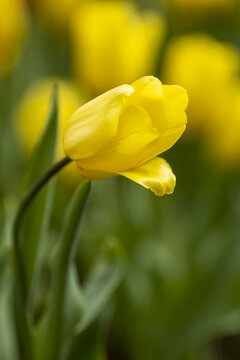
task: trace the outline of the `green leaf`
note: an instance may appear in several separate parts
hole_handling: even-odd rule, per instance
[[[125,259],[123,251],[119,243],[116,239],[109,239],[104,245],[104,252],[93,268],[83,289],[84,303],[84,310],[82,318],[76,326],[75,331],[76,335],[80,333],[85,329],[95,320],[111,297],[122,279],[125,271]]]
[[[5,247],[1,247],[0,250],[0,285],[1,283],[2,277],[4,276],[5,270],[9,267],[10,261],[10,256],[11,252],[9,248]]]
[[[19,246],[20,246],[23,267],[23,273],[24,279],[20,279],[16,278],[14,289],[14,309],[15,321],[19,345],[24,358],[31,359],[32,347],[31,330],[27,315],[33,315],[26,306],[26,300],[28,296],[35,270],[40,273],[38,266],[37,253],[41,253],[38,246],[42,246],[44,240],[48,241],[47,232],[47,226],[49,222],[49,214],[51,207],[53,192],[48,186],[38,193],[24,213],[23,217],[15,230],[18,231]],[[27,188],[34,183],[37,179],[52,163],[54,158],[56,137],[57,133],[57,89],[55,85],[53,92],[52,101],[48,122],[40,140],[36,147],[31,160]],[[26,289],[20,286],[20,280],[24,280],[24,285],[26,285]],[[19,271],[15,274],[18,278]]]
[[[112,311],[107,311],[109,312],[104,312],[103,316],[92,324],[76,338],[68,354],[62,357],[61,360],[75,360],[79,358],[79,354],[81,354],[81,359],[86,360],[107,360],[105,344],[106,342],[107,333],[109,329],[109,324],[111,320]]]
[[[112,238],[105,241],[102,252],[92,269],[82,291],[83,303],[83,310],[81,319],[78,322],[73,330],[65,341],[63,350],[61,360],[71,360],[76,358],[77,354],[81,353],[84,359],[99,360],[105,359],[104,350],[101,346],[104,342],[103,338],[109,323],[109,315],[108,317],[108,321],[104,320],[104,326],[98,326],[98,321],[101,315],[106,315],[106,305],[121,281],[125,272],[126,263],[124,253],[120,243],[115,239]]]
[[[33,292],[36,285],[41,268],[41,264],[44,254],[44,248],[49,240],[48,229],[53,202],[54,190],[54,182],[51,182],[50,184],[44,187],[34,199],[27,209],[22,222],[21,227],[22,250],[23,262],[25,266],[25,273],[28,295],[34,278]],[[55,150],[57,134],[58,111],[57,94],[56,85],[53,90],[49,115],[46,127],[35,149],[30,162],[28,180],[26,186],[27,190],[32,185],[41,174],[45,172],[48,167],[53,163],[55,155]]]
[[[66,298],[64,312],[64,333],[68,334],[69,333],[71,332],[74,327],[81,317],[82,316],[83,308],[83,295],[82,290],[80,285],[76,268],[74,265],[71,265],[68,278],[66,292]]]
[[[59,359],[61,348],[60,346],[64,329],[64,318],[63,316],[65,307],[66,299],[67,282],[69,278],[70,269],[74,259],[76,250],[78,245],[80,224],[90,189],[90,182],[87,182],[78,188],[70,202],[67,209],[61,233],[61,237],[58,250],[53,268],[53,272],[49,300],[46,313],[39,330],[36,334],[35,351],[35,358],[38,360],[42,359],[49,360],[55,360]]]
[[[0,291],[1,295],[0,300],[0,335],[1,333],[0,340],[0,359],[9,360],[18,360],[17,342],[15,334],[13,314],[12,307],[12,295],[13,297],[12,288],[12,274],[9,268],[5,271],[0,284]]]
[[[2,225],[0,228],[0,284],[1,286],[1,281],[4,276],[5,272],[11,267],[12,245],[12,226],[14,214],[16,210],[12,211],[12,206],[10,206],[11,210],[8,209],[4,211],[2,218],[3,218]]]

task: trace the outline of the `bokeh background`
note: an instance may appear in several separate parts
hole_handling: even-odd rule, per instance
[[[81,351],[86,348],[86,354],[80,358],[92,360],[89,348],[99,346],[99,359],[122,360],[234,360],[240,359],[240,71],[240,4],[238,0],[154,0],[130,1],[38,0],[0,0],[0,245],[2,249],[8,240],[9,223],[23,190],[30,155],[44,127],[53,83],[59,83],[59,141],[56,158],[63,156],[61,138],[64,125],[69,117],[80,105],[114,86],[131,82],[142,76],[152,74],[160,78],[163,83],[182,85],[189,92],[188,125],[185,133],[175,146],[164,155],[178,178],[174,195],[157,198],[152,193],[125,179],[115,178],[94,182],[83,226],[77,261],[79,277],[83,283],[88,270],[101,250],[103,242],[109,239],[120,242],[126,257],[127,265],[125,276],[103,315],[108,321],[106,327],[101,317],[86,333],[81,344]],[[81,179],[73,164],[58,177],[51,223],[52,239],[59,231],[68,199]],[[5,307],[6,303],[4,286],[2,284],[0,306],[1,348],[13,346],[8,335],[11,330]]]

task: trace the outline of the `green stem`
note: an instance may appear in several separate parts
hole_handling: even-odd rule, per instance
[[[25,276],[24,265],[22,260],[21,247],[20,228],[21,222],[26,210],[31,202],[38,193],[49,180],[58,172],[65,166],[71,162],[72,160],[67,157],[65,157],[51,167],[37,180],[23,197],[21,201],[17,212],[15,218],[13,227],[14,254],[16,277],[16,290],[17,292],[15,302],[18,309],[17,313],[18,313],[17,319],[19,329],[21,336],[20,340],[23,353],[23,355],[26,354],[26,360],[31,360],[31,352],[27,347],[31,345],[25,342],[30,340],[30,333],[28,328],[26,303],[27,305],[26,282]]]
[[[65,157],[48,169],[32,186],[22,199],[14,221],[13,228],[14,247],[18,274],[20,278],[21,286],[25,297],[26,293],[26,287],[25,280],[24,269],[21,256],[20,241],[19,230],[22,218],[26,210],[31,202],[38,193],[47,182],[59,171],[65,166],[73,160]]]

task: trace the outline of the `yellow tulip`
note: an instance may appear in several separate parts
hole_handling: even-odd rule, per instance
[[[208,128],[210,123],[215,115],[215,110],[222,98],[222,94],[226,93],[226,85],[235,78],[239,67],[239,58],[237,53],[233,47],[223,44],[208,36],[203,34],[184,36],[172,41],[167,51],[165,60],[164,71],[164,80],[171,84],[175,82],[184,87],[188,90],[190,100],[190,104],[188,110],[189,124],[188,129],[198,133],[206,127]]]
[[[83,81],[91,88],[94,93],[99,94],[104,92],[123,83],[130,83],[136,79],[145,75],[152,71],[155,64],[157,53],[163,39],[165,31],[165,23],[163,18],[155,12],[151,11],[145,11],[142,15],[138,12],[133,4],[128,2],[112,1],[90,1],[82,4],[73,16],[71,30],[72,28],[73,59],[75,72],[79,81]]]
[[[38,140],[46,124],[52,89],[54,83],[58,83],[59,101],[59,132],[57,148],[57,159],[60,159],[64,154],[61,141],[64,128],[70,116],[83,102],[73,85],[65,81],[59,80],[60,79],[46,78],[48,79],[41,80],[31,85],[20,101],[14,116],[16,120],[16,129],[22,143],[28,156],[30,154]],[[78,177],[77,171],[74,166],[70,166],[72,172]],[[65,179],[73,180],[73,176],[64,176]],[[65,171],[69,171],[67,167]]]
[[[88,178],[103,178],[118,175],[124,176],[151,190],[157,195],[173,192],[175,185],[175,177],[168,163],[163,159],[156,156],[171,148],[185,130],[186,122],[185,110],[188,100],[186,90],[178,86],[163,85],[156,77],[147,76],[138,80],[131,85],[122,85],[113,89],[94,99],[78,109],[71,117],[64,131],[64,147],[66,155],[76,162],[81,173]]]
[[[209,128],[206,136],[207,146],[205,146],[208,156],[215,166],[224,169],[233,169],[240,166],[240,90],[240,84],[238,80],[233,83],[226,84],[226,91],[222,95],[222,99],[215,108],[213,120],[209,124]]]
[[[19,0],[1,0],[0,3],[0,75],[4,74],[11,66],[16,58],[21,44],[23,39],[27,24],[27,20],[25,10],[21,1]]]

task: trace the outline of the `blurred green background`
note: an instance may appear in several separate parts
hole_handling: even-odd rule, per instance
[[[80,346],[88,348],[100,341],[108,360],[234,360],[240,358],[240,111],[239,49],[240,45],[239,0],[142,0],[137,2],[65,0],[0,0],[0,223],[1,231],[0,272],[3,267],[2,254],[9,243],[9,224],[24,188],[30,154],[44,126],[53,83],[59,83],[60,122],[59,139],[64,124],[75,109],[98,94],[123,83],[130,83],[141,76],[153,74],[164,82],[186,87],[189,93],[188,126],[186,132],[174,147],[164,155],[177,177],[177,186],[173,195],[161,198],[122,177],[93,182],[92,192],[85,217],[76,261],[80,280],[84,283],[88,271],[98,255],[105,239],[119,239],[128,262],[124,278],[102,316],[86,333]],[[68,200],[80,180],[77,170],[73,168],[59,176],[51,220],[51,237],[57,237]],[[2,340],[6,346],[10,324],[3,305],[6,292],[4,281],[1,286],[0,323]],[[106,316],[108,320],[103,332],[99,330]],[[92,355],[87,353],[80,358],[92,360]],[[62,154],[60,141],[57,158]]]

